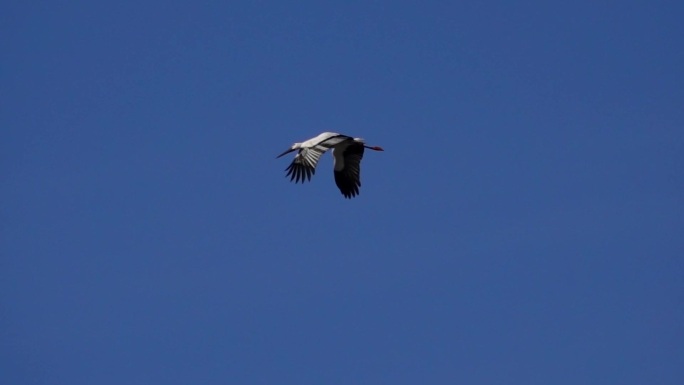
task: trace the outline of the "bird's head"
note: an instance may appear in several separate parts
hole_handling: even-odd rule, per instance
[[[384,149],[382,147],[378,146],[370,146],[366,145],[364,139],[362,138],[354,138],[354,141],[362,144],[365,148],[370,149],[376,151],[384,151]]]
[[[364,144],[363,146],[368,149],[376,151],[384,151],[384,149],[382,147],[378,146],[368,146]]]

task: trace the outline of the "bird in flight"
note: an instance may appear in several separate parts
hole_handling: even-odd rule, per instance
[[[293,151],[298,150],[293,161],[286,169],[286,176],[290,176],[290,181],[303,183],[308,180],[314,175],[317,164],[321,156],[328,150],[332,149],[335,182],[344,197],[350,199],[358,195],[361,184],[360,177],[360,163],[366,148],[376,151],[384,151],[380,146],[367,146],[362,139],[331,132],[325,132],[313,138],[300,143],[295,143],[276,158],[279,158]]]

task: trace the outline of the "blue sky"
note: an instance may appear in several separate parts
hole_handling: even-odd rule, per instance
[[[5,2],[0,8],[0,103],[1,149],[0,370],[5,384],[681,384],[684,379],[684,240],[683,156],[684,152],[684,5],[674,1],[554,2],[493,0],[467,3],[362,1],[246,2]],[[363,138],[387,151],[365,154],[360,197],[344,200],[333,182],[331,156],[324,156],[311,183],[294,186],[283,175],[290,159],[275,159],[287,146],[329,130]]]

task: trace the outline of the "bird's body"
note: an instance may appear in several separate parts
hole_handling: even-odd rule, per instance
[[[297,154],[286,170],[290,180],[296,183],[307,181],[314,175],[316,166],[321,156],[327,151],[332,149],[334,163],[333,167],[336,184],[345,198],[351,198],[359,194],[360,180],[360,164],[365,148],[377,151],[384,151],[379,146],[366,146],[363,139],[331,132],[325,132],[313,138],[300,143],[295,143],[287,150],[278,156],[278,158],[293,151],[298,150]]]

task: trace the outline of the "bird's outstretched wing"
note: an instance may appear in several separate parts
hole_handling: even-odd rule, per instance
[[[286,176],[290,176],[290,180],[296,183],[310,181],[311,177],[315,174],[315,169],[320,158],[324,153],[338,144],[344,141],[352,139],[348,136],[330,132],[325,132],[314,138],[302,143],[306,146],[299,149],[298,153],[290,165],[286,169],[287,173]]]
[[[318,145],[313,147],[300,149],[292,162],[286,169],[287,173],[286,176],[290,176],[290,181],[294,181],[296,183],[310,181],[312,175],[314,175],[316,166],[320,158],[328,149],[326,146]]]
[[[335,180],[336,184],[345,198],[351,199],[353,197],[359,194],[359,189],[361,185],[360,176],[360,165],[364,152],[364,147],[362,143],[355,142],[346,147],[343,153],[343,168],[339,170],[334,171]]]

